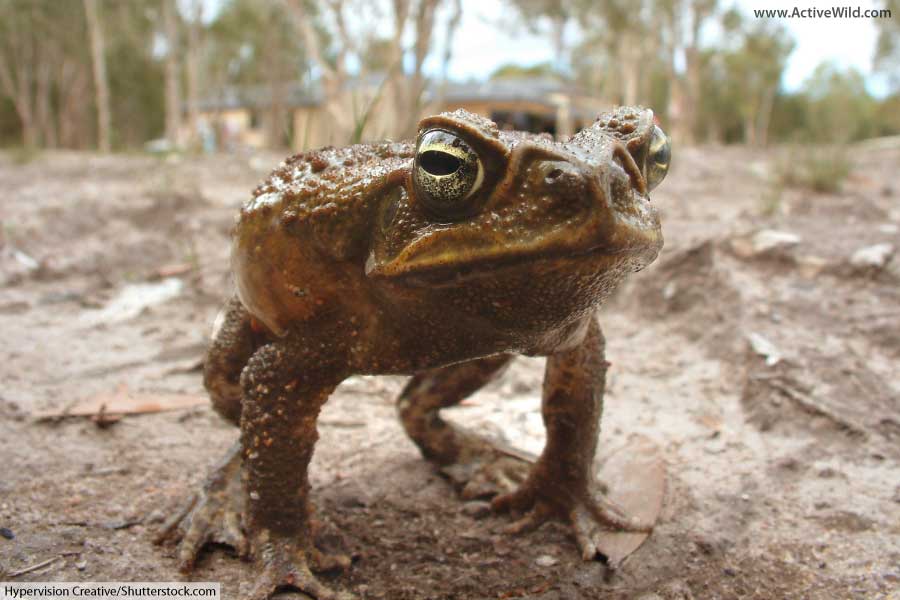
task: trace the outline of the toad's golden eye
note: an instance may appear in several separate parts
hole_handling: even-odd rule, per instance
[[[429,215],[442,220],[450,220],[462,218],[469,215],[476,206],[471,200],[481,186],[484,176],[482,164],[477,154],[458,136],[448,131],[434,128],[422,134],[419,140],[415,160],[413,177],[417,194]]]
[[[658,126],[654,126],[654,130],[650,142],[646,162],[645,175],[648,191],[654,189],[665,177],[669,168],[671,156],[671,146],[669,138],[666,135]]]

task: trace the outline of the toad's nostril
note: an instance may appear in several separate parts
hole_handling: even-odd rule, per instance
[[[545,178],[546,183],[551,183],[560,176],[563,174],[562,169],[556,168],[549,172]]]

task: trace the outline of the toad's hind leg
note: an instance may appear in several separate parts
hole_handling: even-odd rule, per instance
[[[432,462],[461,489],[462,496],[466,499],[485,498],[512,491],[523,481],[529,471],[529,463],[521,453],[500,446],[451,424],[442,419],[439,413],[440,409],[456,405],[499,375],[511,360],[512,355],[503,354],[429,370],[415,375],[408,383],[398,399],[398,412],[406,432],[417,445],[425,458]]]
[[[249,548],[242,523],[242,516],[245,504],[241,475],[240,444],[235,444],[219,464],[212,469],[203,487],[188,499],[184,507],[169,518],[157,535],[156,542],[179,541],[177,556],[180,570],[187,571],[192,569],[203,547],[208,543],[219,543],[231,546],[242,556],[248,554]],[[204,382],[215,411],[237,427],[240,423],[242,399],[240,379],[242,371],[256,350],[267,341],[267,336],[254,328],[252,318],[236,297],[228,302],[219,313],[204,365]]]
[[[215,410],[228,421],[236,426],[240,424],[242,393],[240,380],[242,371],[256,350],[269,341],[268,335],[254,327],[253,318],[237,297],[232,297],[221,310],[217,318],[204,365],[203,381]]]

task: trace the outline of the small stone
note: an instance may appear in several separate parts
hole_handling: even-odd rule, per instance
[[[789,232],[773,230],[761,230],[754,235],[752,239],[753,250],[755,254],[759,254],[792,248],[800,243],[801,239],[798,235]]]
[[[774,366],[782,360],[782,354],[773,343],[758,333],[750,332],[746,337],[755,353],[765,358],[765,361],[768,366]]]
[[[15,538],[15,534],[11,529],[4,527],[0,528],[0,536],[8,540],[11,540]]]
[[[146,523],[158,523],[163,522],[166,518],[166,513],[160,509],[156,509],[149,513],[149,514],[144,521]]]
[[[663,298],[666,300],[670,300],[677,294],[678,290],[677,282],[673,281],[669,281],[665,286],[662,291]]]
[[[556,558],[550,555],[542,555],[535,560],[535,562],[538,566],[545,567],[549,567],[554,565],[558,562]]]
[[[474,519],[482,519],[489,515],[491,511],[491,506],[489,502],[483,501],[472,501],[464,503],[461,509],[461,513]]]
[[[84,571],[85,570],[87,566],[87,562],[82,560],[76,563],[75,564],[76,569],[80,571]]]
[[[883,269],[890,261],[895,253],[895,249],[893,245],[889,243],[882,243],[861,248],[854,252],[850,259],[851,265],[858,268],[867,269]]]

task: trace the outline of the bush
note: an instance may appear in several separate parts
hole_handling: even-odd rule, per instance
[[[792,148],[782,160],[776,165],[777,181],[782,186],[807,188],[817,192],[830,193],[840,192],[844,182],[853,170],[853,164],[846,149],[842,146],[797,146]]]

